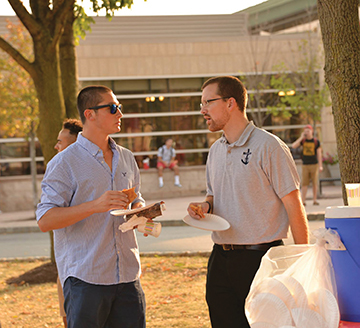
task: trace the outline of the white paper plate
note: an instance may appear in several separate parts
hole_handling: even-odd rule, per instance
[[[307,328],[328,328],[325,319],[318,313],[310,309],[306,308],[296,308],[291,310],[292,316],[295,323],[296,327]]]
[[[320,288],[309,295],[309,307],[313,310],[317,312],[326,320],[327,324],[327,328],[338,328],[340,320],[340,314],[336,298],[328,289]]]
[[[272,324],[277,327],[284,325],[292,325],[292,321],[291,314],[289,310],[283,301],[278,297],[272,294],[268,293],[260,293],[253,298],[249,304],[247,309],[249,314],[250,320],[251,323],[256,322],[267,322]]]
[[[153,203],[146,206],[140,208],[132,209],[122,209],[109,211],[111,212],[109,213],[115,216],[122,216],[131,214],[135,214],[136,213],[147,209],[150,208],[156,204],[158,203]],[[163,210],[165,209],[165,205],[163,204],[161,204]]]
[[[204,214],[206,218],[200,219],[195,219],[188,215],[183,218],[183,221],[187,224],[193,227],[205,230],[212,231],[221,231],[226,230],[230,228],[230,224],[226,220],[219,216],[212,214]]]
[[[123,216],[128,214],[132,214],[135,213],[141,209],[120,209],[118,210],[113,210],[109,213],[115,216]]]
[[[281,281],[288,289],[292,295],[295,301],[298,308],[307,308],[308,306],[308,301],[306,293],[303,287],[294,277],[283,274],[282,275],[278,275],[274,276],[275,279]]]
[[[256,287],[256,291],[259,293],[269,293],[273,294],[281,299],[285,304],[288,308],[290,310],[297,307],[294,299],[291,293],[284,283],[274,278],[266,278]]]

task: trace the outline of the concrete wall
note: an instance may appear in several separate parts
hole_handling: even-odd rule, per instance
[[[0,177],[0,210],[3,212],[13,212],[18,211],[29,210],[33,209],[33,198],[32,183],[31,176],[18,176],[14,177]],[[37,184],[39,193],[38,200],[40,196],[40,186],[42,179],[42,175],[37,175]]]
[[[147,170],[141,170],[141,179],[142,183],[141,190],[144,198],[148,201],[152,200],[159,201],[163,199],[180,197],[205,195],[206,183],[205,170],[205,166],[191,166],[187,167],[180,167],[180,180],[183,188],[174,187],[174,173],[169,170],[164,170],[164,187],[159,189],[157,171],[154,167]],[[20,177],[4,177],[0,178],[0,210],[4,212],[11,212],[27,210],[31,210],[33,205],[31,177],[22,176]],[[39,194],[40,199],[41,186],[40,188],[42,177],[40,174],[37,178]],[[301,160],[296,160],[296,164],[299,175],[301,176]],[[320,177],[330,176],[326,168],[320,175]]]
[[[277,35],[269,37],[260,36],[238,37],[231,40],[219,41],[159,42],[147,43],[127,43],[115,44],[111,38],[106,45],[106,39],[91,41],[92,34],[88,35],[85,42],[81,43],[77,48],[78,67],[80,78],[118,78],[122,79],[149,76],[153,77],[174,76],[182,76],[232,74],[236,73],[253,72],[255,63],[261,72],[273,70],[275,65],[285,62],[291,69],[296,70],[301,56],[298,51],[294,51],[302,40],[307,39],[307,35],[302,33],[294,35]],[[313,43],[317,43],[320,39],[314,39]],[[108,51],[103,51],[104,47]]]

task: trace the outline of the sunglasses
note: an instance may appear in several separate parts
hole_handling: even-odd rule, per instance
[[[88,108],[91,109],[97,110],[103,108],[109,107],[110,109],[110,113],[112,114],[116,114],[118,110],[119,111],[121,112],[122,110],[122,106],[120,103],[119,105],[113,104],[109,104],[105,105],[101,105]]]

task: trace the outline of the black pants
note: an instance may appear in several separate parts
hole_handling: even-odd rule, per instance
[[[249,328],[250,326],[245,315],[245,300],[249,292],[252,281],[260,265],[261,260],[267,251],[242,249],[225,251],[221,246],[215,244],[208,263],[208,268],[206,288],[206,299],[209,309],[211,324],[213,328]],[[282,244],[281,240],[278,245]]]

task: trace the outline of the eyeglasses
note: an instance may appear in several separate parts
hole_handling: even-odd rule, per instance
[[[113,104],[109,104],[105,105],[101,105],[88,108],[91,109],[97,110],[103,108],[110,107],[110,113],[112,114],[116,114],[118,110],[119,111],[121,112],[122,110],[122,106],[120,103],[119,105]]]
[[[204,103],[200,103],[200,109],[201,109],[206,106],[211,102],[218,100],[224,99],[228,99],[231,97],[221,97],[217,98],[211,99],[204,101]]]

